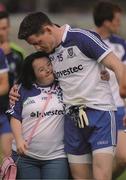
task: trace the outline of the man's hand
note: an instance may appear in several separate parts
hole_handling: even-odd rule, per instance
[[[10,105],[15,105],[15,102],[19,100],[20,94],[19,96],[18,90],[19,88],[17,84],[15,84],[11,89],[9,93],[9,99]]]
[[[108,71],[106,70],[102,70],[100,74],[101,75],[101,79],[107,81],[109,81],[110,77],[110,75]]]

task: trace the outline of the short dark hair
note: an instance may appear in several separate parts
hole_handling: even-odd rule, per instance
[[[5,18],[9,19],[9,15],[7,11],[0,11],[0,20],[4,18]]]
[[[100,27],[103,23],[105,20],[113,21],[111,20],[114,18],[114,14],[118,12],[121,13],[122,13],[122,11],[121,7],[117,4],[107,1],[99,1],[96,5],[94,9],[93,14],[94,22],[97,27]]]
[[[38,51],[40,52],[37,52],[33,53],[26,57],[24,61],[23,62],[22,70],[18,80],[17,83],[20,84],[20,82],[23,86],[24,87],[27,89],[31,89],[32,85],[32,84],[36,82],[36,79],[32,65],[32,64],[34,61],[36,59],[44,57],[49,58],[48,54]]]
[[[28,37],[34,34],[37,34],[41,32],[42,34],[42,27],[45,25],[53,25],[53,24],[46,14],[45,14],[41,12],[34,12],[36,13],[31,13],[24,18],[20,25],[18,34],[18,38],[21,39],[27,40]]]

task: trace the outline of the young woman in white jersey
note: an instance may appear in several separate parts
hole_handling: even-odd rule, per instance
[[[63,129],[64,125],[64,107],[62,101],[62,93],[57,81],[55,80],[52,69],[52,66],[48,58],[47,54],[41,52],[37,52],[28,56],[24,61],[23,70],[18,83],[22,83],[19,89],[20,98],[19,99],[9,112],[11,116],[11,125],[12,129],[15,139],[12,147],[13,151],[12,156],[15,161],[19,158],[17,165],[18,169],[17,175],[17,179],[68,179],[68,165],[66,156],[64,152],[64,145],[63,141],[64,133]],[[27,142],[32,131],[38,118],[42,118],[41,119],[33,135],[30,143]],[[46,107],[43,115],[42,111],[48,98],[50,92],[51,93],[51,97],[49,102]]]

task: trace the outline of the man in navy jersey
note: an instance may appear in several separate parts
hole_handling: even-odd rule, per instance
[[[23,59],[23,55],[22,52],[21,52],[15,48],[13,43],[10,42],[9,37],[10,24],[9,17],[8,13],[5,11],[0,11],[0,47],[4,52],[8,66],[9,70],[8,73],[9,83],[9,87],[11,88],[18,77],[20,73]],[[11,131],[10,129],[10,134],[8,129],[8,134],[3,132],[2,133],[1,138],[1,142],[3,150],[3,154],[6,156],[11,153],[10,152],[11,148],[10,149],[12,136]],[[6,123],[8,121],[8,117],[6,116],[5,112],[8,108],[9,99],[8,96],[8,92],[1,96],[0,97],[0,114],[2,114],[2,121]]]
[[[7,61],[3,52],[1,48],[0,50],[0,95],[3,95],[7,93],[9,89],[8,78],[8,68]]]
[[[9,89],[8,73],[8,66],[7,61],[2,49],[0,49],[0,97],[1,97],[8,93]],[[9,121],[6,121],[4,117],[4,113],[2,111],[2,104],[0,104],[0,138],[1,142],[3,139],[3,135],[2,137],[3,132],[5,134],[5,138],[7,138],[7,140],[10,132],[10,130]],[[4,149],[3,145],[2,147],[2,151]]]
[[[116,109],[110,88],[109,83],[101,79],[100,74],[101,71],[105,66],[114,71],[118,80],[120,89],[120,94],[122,97],[126,97],[126,75],[126,68],[114,54],[110,48],[104,44],[98,35],[94,32],[78,29],[72,29],[68,24],[61,27],[56,26],[45,14],[41,12],[36,13],[30,14],[24,18],[20,26],[18,35],[19,39],[24,39],[38,50],[44,51],[50,54],[50,59],[51,59],[54,71],[59,80],[63,93],[63,99],[66,106],[65,133],[65,150],[68,155],[68,159],[70,164],[72,174],[74,179],[92,179],[92,174],[90,169],[93,165],[93,177],[96,179],[101,179],[110,180],[112,172],[112,165],[116,142],[116,126],[114,112]]]
[[[96,26],[96,30],[95,31],[100,35],[102,39],[107,45],[111,47],[113,51],[125,65],[126,61],[126,41],[122,38],[115,34],[118,33],[120,27],[122,14],[122,10],[120,6],[111,2],[106,1],[102,1],[98,3],[97,3],[94,9],[93,14],[94,22]],[[109,70],[110,76],[110,81],[109,81],[114,99],[117,107],[116,118],[117,122],[118,136],[117,146],[116,155],[116,160],[114,163],[114,172],[113,176],[117,177],[118,176],[119,176],[126,166],[126,133],[124,132],[125,126],[123,126],[123,118],[125,117],[126,109],[124,100],[120,97],[119,92],[119,87],[115,75],[112,71]]]

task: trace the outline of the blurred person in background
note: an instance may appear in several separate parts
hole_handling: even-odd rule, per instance
[[[5,11],[6,9],[5,5],[2,3],[0,3],[0,11]]]
[[[6,62],[7,60],[9,70],[8,73],[9,83],[9,87],[11,88],[18,77],[19,73],[20,75],[23,59],[24,58],[22,53],[19,49],[17,45],[12,42],[10,42],[9,37],[10,25],[9,16],[7,12],[5,11],[0,11],[0,47],[3,51],[6,57]],[[12,136],[11,131],[7,133],[9,134],[3,132],[1,135],[1,143],[3,154],[3,155],[8,156],[10,153],[10,145],[12,140]],[[8,108],[9,99],[8,98],[8,93],[4,93],[6,94],[0,96],[0,113],[5,116],[3,116],[3,120],[2,121],[6,123],[7,120],[8,122],[8,118],[5,112]]]
[[[116,35],[119,31],[120,25],[121,25],[122,11],[121,7],[117,4],[107,1],[101,1],[96,4],[93,13],[94,22],[96,27],[95,31],[100,35],[102,39],[113,51],[124,64],[126,64],[126,41],[122,38],[120,36]],[[110,79],[109,81],[112,92],[117,108],[117,112],[115,113],[116,117],[118,133],[117,141],[116,158],[114,164],[113,177],[115,178],[119,176],[124,170],[126,167],[126,134],[124,131],[125,127],[123,123],[123,119],[126,118],[125,116],[126,110],[126,106],[124,101],[125,100],[120,97],[119,90],[118,82],[117,81],[114,73],[110,70],[108,70],[110,74]]]
[[[92,174],[90,170],[93,165],[93,175],[95,179],[101,179],[109,180],[111,179],[113,158],[116,142],[116,130],[114,114],[115,107],[108,81],[103,81],[100,76],[100,72],[104,66],[108,67],[114,71],[119,82],[120,88],[120,94],[122,97],[126,97],[126,82],[122,80],[126,79],[126,69],[110,49],[104,43],[96,33],[87,30],[77,29],[72,29],[68,24],[60,27],[56,26],[44,13],[40,12],[30,14],[24,18],[20,25],[18,37],[25,40],[36,48],[36,50],[48,53],[52,63],[54,72],[58,78],[61,88],[63,91],[63,100],[66,105],[65,128],[65,151],[67,152],[72,174],[74,179],[92,179]]]
[[[7,119],[5,114],[2,108],[2,104],[0,102],[0,140],[2,144],[1,150],[2,148],[2,154],[5,156],[11,153],[9,152],[11,151],[7,151],[9,150],[11,150],[11,144],[9,143],[10,137],[10,127],[8,119]],[[8,72],[8,66],[7,61],[2,49],[0,49],[0,97],[1,97],[8,93],[9,89],[9,85]],[[7,145],[6,150],[4,146],[2,142],[3,142],[3,134],[5,134],[5,139],[7,140],[5,144]],[[4,152],[4,148],[5,150]]]

